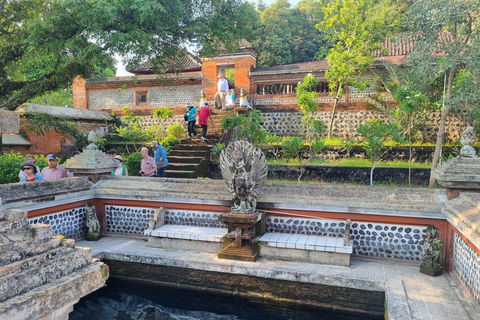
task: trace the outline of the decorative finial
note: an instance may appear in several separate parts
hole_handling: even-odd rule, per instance
[[[476,139],[476,136],[474,131],[472,127],[467,127],[463,134],[462,135],[460,140],[463,146],[461,150],[460,151],[460,155],[463,157],[470,157],[468,158],[476,157],[476,152],[474,148],[471,146],[475,143]]]
[[[96,131],[90,131],[88,135],[87,141],[90,143],[86,148],[88,150],[99,150],[98,146],[95,144],[98,142],[98,138],[96,133],[94,132]]]

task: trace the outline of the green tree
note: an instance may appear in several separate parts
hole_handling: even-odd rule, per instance
[[[174,57],[180,54],[178,48],[187,43],[202,45],[205,53],[213,52],[221,42],[226,44],[229,49],[235,47],[240,39],[245,38],[251,25],[249,11],[254,6],[239,0],[167,0],[163,1],[147,0],[106,1],[102,0],[81,1],[71,0],[57,1],[53,0],[17,0],[0,2],[0,106],[12,110],[21,104],[41,94],[69,87],[76,76],[90,78],[97,66],[103,67],[105,61],[111,59],[110,54],[118,53],[127,65],[134,65],[147,60],[158,60]],[[35,74],[27,68],[38,70]]]
[[[313,140],[314,136],[317,137],[323,132],[324,124],[322,120],[314,118],[317,114],[318,108],[317,102],[319,93],[316,92],[315,89],[319,82],[317,78],[311,74],[307,74],[302,81],[296,88],[297,97],[296,98],[297,104],[299,105],[303,115],[302,120],[303,124],[307,130],[307,142],[311,142]]]
[[[266,8],[260,13],[261,25],[256,31],[256,37],[251,41],[259,51],[257,59],[257,67],[268,67],[299,62],[312,61],[317,51],[324,43],[319,32],[314,28],[314,23],[310,22],[305,12],[298,9],[292,9],[287,0],[278,0],[270,6]]]
[[[232,138],[235,140],[246,140],[250,142],[255,145],[258,145],[264,141],[268,133],[266,130],[261,128],[261,126],[266,119],[261,115],[261,111],[253,109],[249,111],[248,115],[246,116],[242,114],[234,115],[230,117],[226,115],[223,119],[222,129],[232,130],[233,134]]]
[[[344,92],[345,86],[354,86],[361,90],[371,86],[372,82],[361,78],[362,73],[369,69],[375,58],[373,54],[374,50],[378,49],[396,20],[391,21],[392,8],[383,4],[379,6],[380,0],[334,0],[328,6],[324,7],[325,20],[316,26],[320,31],[327,32],[333,31],[337,40],[336,45],[330,51],[327,58],[330,68],[325,75],[332,90],[331,94],[336,95],[330,123],[328,127],[328,139],[332,135],[334,117],[338,103]]]
[[[409,151],[409,171],[408,182],[411,187],[411,173],[412,151],[412,133],[417,132],[420,121],[429,121],[428,116],[431,104],[426,96],[417,90],[413,90],[408,87],[401,87],[396,90],[394,97],[399,107],[393,109],[393,117],[402,121],[399,124],[403,130],[403,133],[408,137]]]
[[[370,175],[370,185],[373,185],[373,173],[378,161],[395,145],[401,144],[405,143],[405,137],[397,123],[385,123],[378,121],[369,121],[364,125],[360,125],[357,131],[363,139],[362,145],[366,152],[370,157],[373,163]],[[384,150],[385,142],[390,139],[392,143],[388,148]]]
[[[297,159],[300,164],[300,174],[297,180],[299,184],[305,169],[305,165],[322,153],[326,146],[324,141],[313,141],[309,146],[307,150],[307,156],[303,158],[302,152],[305,149],[306,141],[298,137],[294,137],[289,139],[284,139],[282,142],[282,148],[286,162],[287,162],[291,159]]]
[[[480,1],[449,0],[417,0],[412,4],[407,12],[408,27],[415,32],[415,42],[414,51],[408,55],[407,68],[417,68],[424,76],[428,76],[432,73],[437,76],[445,74],[446,78],[445,102],[437,134],[435,151],[433,156],[431,172],[433,173],[437,168],[443,143],[446,119],[455,105],[465,105],[471,102],[467,97],[459,94],[461,91],[454,90],[455,77],[460,68],[476,73],[480,68],[480,28],[478,28],[480,21]],[[435,179],[431,174],[429,186],[433,188],[435,184]],[[475,92],[480,90],[478,84],[473,83]],[[471,78],[476,78],[473,74]]]

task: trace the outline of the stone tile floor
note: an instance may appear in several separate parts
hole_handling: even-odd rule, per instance
[[[388,320],[426,319],[431,320],[457,319],[474,320],[480,319],[480,313],[478,304],[474,303],[454,276],[446,272],[440,277],[431,277],[421,274],[417,264],[399,261],[352,258],[351,266],[347,267],[280,261],[269,261],[265,259],[259,259],[256,263],[218,259],[217,254],[166,250],[147,247],[145,240],[122,237],[105,237],[97,242],[78,241],[77,246],[91,247],[94,257],[136,262],[156,264],[231,273],[303,282],[307,282],[377,291],[382,291],[386,292]]]

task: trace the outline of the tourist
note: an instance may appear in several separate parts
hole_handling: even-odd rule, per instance
[[[165,169],[168,164],[167,153],[164,147],[160,145],[158,141],[153,139],[152,144],[153,149],[154,147],[154,158],[157,169],[156,176],[159,177],[165,177]]]
[[[196,119],[196,115],[197,111],[195,107],[190,103],[188,103],[187,106],[187,110],[186,114],[188,118],[188,124],[187,128],[188,132],[188,138],[186,139],[192,139],[192,134],[194,139],[197,139],[197,134],[195,129]]]
[[[212,126],[213,124],[213,120],[211,116],[211,112],[206,101],[204,103],[199,112],[199,123],[202,127],[202,135],[201,139],[203,143],[206,139],[207,130],[208,126],[208,118],[210,119]]]
[[[114,161],[118,164],[118,166],[116,170],[112,172],[112,175],[117,176],[128,176],[128,170],[126,166],[126,165],[123,164],[123,159],[121,155],[117,155],[114,157]]]
[[[38,167],[32,162],[28,161],[25,162],[20,165],[20,170],[25,173],[25,177],[21,178],[20,182],[28,182],[39,181],[44,180],[37,170]]]
[[[140,175],[146,177],[153,177],[157,169],[156,166],[154,158],[153,158],[148,155],[148,149],[144,146],[141,150],[141,154],[143,158],[141,162],[141,170],[139,171]]]
[[[110,155],[113,159],[117,154],[117,153],[116,149],[111,149],[105,153],[109,154],[107,155]]]
[[[218,77],[219,79],[217,83],[217,92],[215,95],[216,108],[219,109],[226,110],[226,103],[225,101],[227,93],[229,88],[228,81],[227,81],[222,73],[219,73]]]
[[[31,155],[27,155],[25,159],[28,162],[30,162],[34,164],[36,169],[36,173],[40,173],[40,171],[39,167],[35,165],[35,163],[36,161],[34,156],[30,154]],[[20,182],[24,177],[28,176],[27,175],[24,171],[20,169],[18,176]]]
[[[50,180],[64,178],[68,177],[67,172],[63,167],[58,166],[56,154],[48,154],[47,157],[47,161],[49,166],[44,168],[41,172],[41,174],[44,180]]]

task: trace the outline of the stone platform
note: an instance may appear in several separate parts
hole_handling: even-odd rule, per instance
[[[321,265],[297,262],[268,260],[262,257],[256,263],[219,259],[216,254],[175,251],[148,247],[145,241],[130,238],[116,237],[106,237],[97,242],[78,241],[80,246],[91,246],[93,255],[97,258],[128,262],[132,262],[226,273],[246,275],[256,277],[310,283],[380,292],[384,292],[386,297],[386,314],[389,320],[451,320],[478,320],[479,311],[466,292],[453,275],[445,272],[440,277],[431,277],[421,274],[416,263],[395,261],[352,258],[351,267]]]

